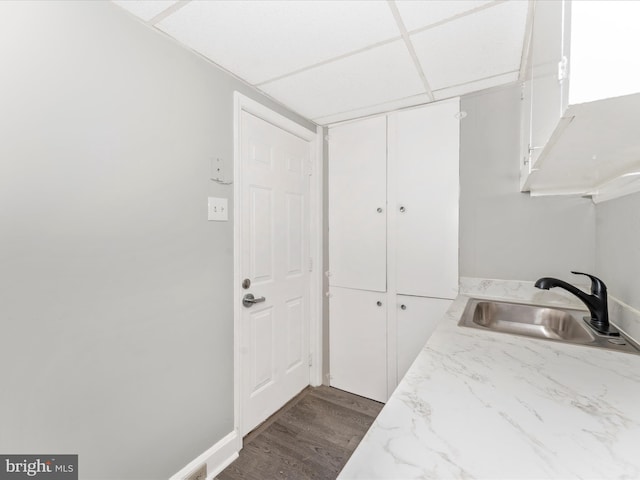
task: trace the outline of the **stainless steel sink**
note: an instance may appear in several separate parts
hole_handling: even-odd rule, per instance
[[[583,318],[589,312],[579,310],[555,308],[490,300],[470,299],[458,325],[467,327],[525,336],[541,339],[608,349],[630,353],[640,354],[640,348],[634,342],[623,335],[619,337],[612,337],[600,335],[592,329],[584,322]]]

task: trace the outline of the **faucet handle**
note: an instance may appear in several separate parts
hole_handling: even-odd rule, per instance
[[[606,298],[607,292],[606,286],[603,281],[596,277],[590,274],[575,271],[571,271],[572,274],[588,276],[591,280],[591,294],[601,298],[603,297]]]

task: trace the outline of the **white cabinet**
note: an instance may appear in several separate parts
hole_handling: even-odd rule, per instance
[[[521,155],[521,190],[530,191],[532,195],[561,194],[593,195],[595,202],[640,189],[640,156],[640,138],[637,127],[637,116],[640,109],[640,57],[636,51],[640,41],[640,31],[636,24],[640,14],[640,2],[565,1],[536,2],[531,41],[530,63],[523,89],[523,140]]]
[[[333,386],[384,402],[419,351],[458,290],[459,104],[457,98],[417,108],[329,128],[329,191],[330,379]],[[399,295],[403,295],[405,310],[398,310]]]
[[[372,399],[383,402],[387,400],[387,311],[386,297],[383,293],[337,287],[330,287],[330,349],[331,385],[338,388]]]
[[[389,226],[396,231],[396,244],[389,256],[395,255],[396,292],[403,294],[455,299],[458,289],[458,218],[459,172],[458,158],[459,144],[459,102],[450,101],[435,104],[425,108],[414,109],[393,114],[389,116],[389,177],[395,184],[389,195],[395,195],[393,223]]]
[[[566,68],[566,59],[568,55],[568,40],[567,36],[570,2],[563,1],[537,2],[533,25],[531,46],[532,63],[530,71],[532,101],[530,106],[531,110],[530,139],[530,165],[535,166],[541,153],[543,146],[547,144],[566,106],[566,94],[568,83],[564,77]]]
[[[396,302],[397,328],[397,378],[401,380],[433,332],[437,324],[442,319],[453,300],[432,298],[398,295]]]
[[[386,256],[387,200],[386,171],[387,167],[386,146],[386,118],[382,116],[341,126],[330,130],[329,154],[329,229],[330,235],[329,254],[330,285],[385,292],[386,288]]]

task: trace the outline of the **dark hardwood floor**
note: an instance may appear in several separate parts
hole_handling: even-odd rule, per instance
[[[219,480],[268,480],[277,479],[306,480],[331,480],[335,479],[382,408],[381,403],[326,386],[307,388],[252,432],[244,438],[244,446],[236,460],[215,478]]]

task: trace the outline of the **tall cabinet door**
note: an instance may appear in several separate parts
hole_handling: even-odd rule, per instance
[[[390,167],[395,171],[395,187],[397,203],[389,208],[395,208],[396,247],[390,255],[395,254],[396,264],[396,291],[400,294],[454,299],[458,291],[458,209],[459,187],[459,98],[416,109],[395,113],[390,122]]]
[[[397,295],[397,378],[401,379],[406,373],[448,309],[453,301],[444,299]]]
[[[386,117],[379,117],[331,128],[329,132],[329,255],[330,285],[382,292],[386,290]]]
[[[532,93],[531,116],[531,161],[530,168],[535,169],[539,157],[550,138],[566,108],[568,97],[568,80],[559,80],[559,62],[569,55],[569,25],[571,16],[570,12],[571,2],[564,0],[549,2],[536,2],[533,26],[531,50],[532,62],[532,74],[531,87]]]
[[[382,402],[387,401],[387,317],[386,294],[375,292],[335,287],[331,287],[329,304],[330,322],[330,344],[331,386]]]

